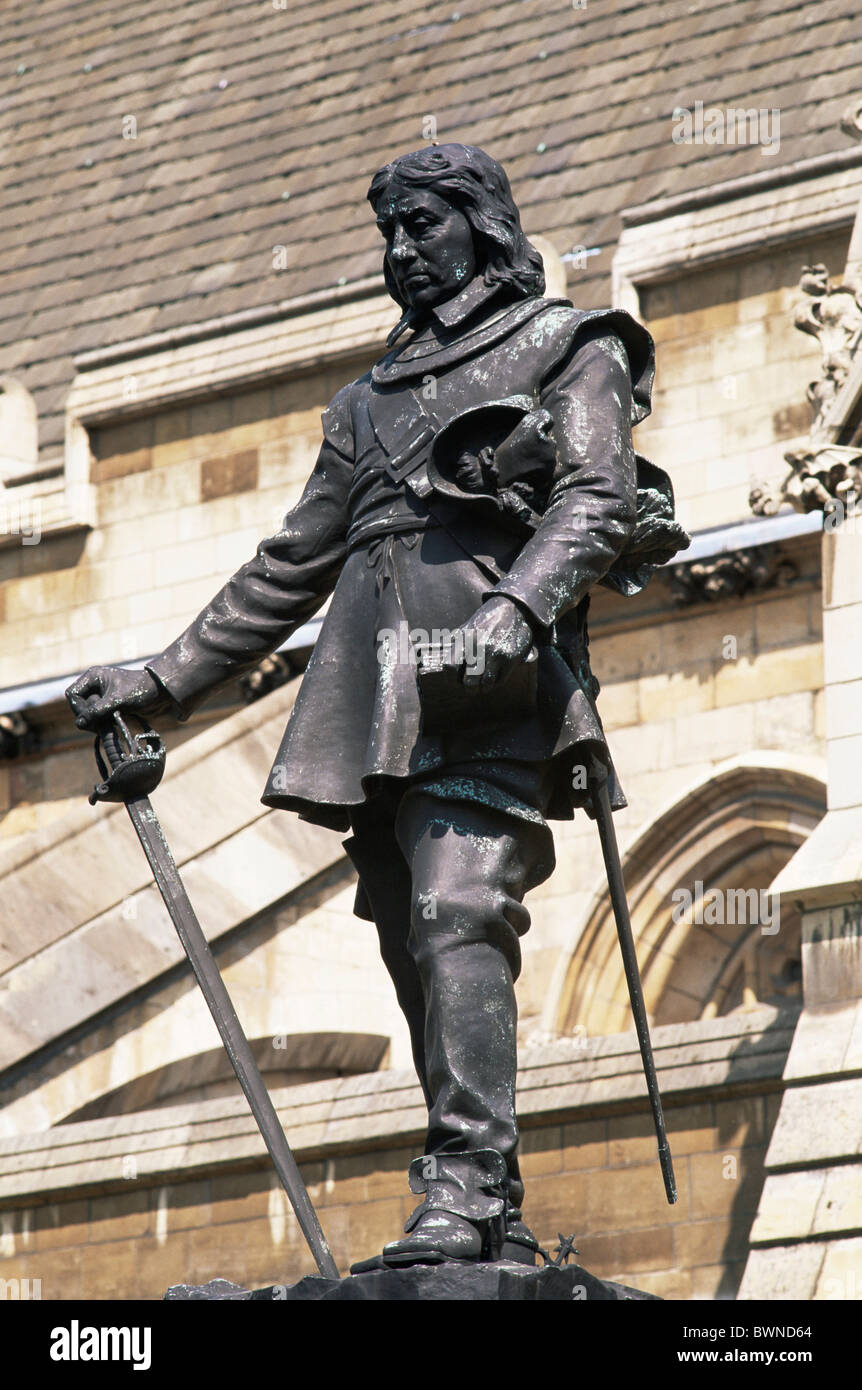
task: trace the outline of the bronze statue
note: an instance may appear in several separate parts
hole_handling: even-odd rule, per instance
[[[390,1266],[450,1260],[535,1259],[536,1241],[522,1220],[515,1097],[518,942],[530,924],[523,895],[549,877],[556,861],[548,820],[569,818],[588,803],[587,769],[600,769],[612,807],[625,805],[606,747],[589,663],[587,617],[590,589],[599,582],[631,595],[642,589],[653,569],[685,545],[667,475],[634,453],[630,429],[647,414],[655,363],[647,330],[622,311],[580,312],[564,299],[545,299],[541,257],[525,237],[504,170],[482,150],[452,143],[407,154],[377,172],[368,194],[385,242],[385,282],[404,314],[375,368],[340,391],[323,414],[323,445],[300,501],[186,631],[142,672],[95,667],[67,692],[80,727],[95,728],[114,711],[147,714],[169,709],[183,719],[210,690],[256,666],[333,595],[262,801],[342,832],[359,877],[355,912],[376,923],[382,955],[409,1026],[415,1064],[430,1114],[425,1150],[410,1166],[410,1187],[425,1199],[379,1260]]]

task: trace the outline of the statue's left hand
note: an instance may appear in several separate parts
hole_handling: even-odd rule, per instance
[[[495,595],[484,603],[463,627],[465,663],[462,680],[466,688],[476,690],[487,689],[505,678],[513,668],[527,656],[533,643],[532,629],[516,604],[502,595]]]

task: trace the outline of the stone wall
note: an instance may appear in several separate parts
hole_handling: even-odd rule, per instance
[[[95,528],[86,536],[44,537],[39,545],[0,550],[0,688],[77,672],[95,664],[120,663],[155,654],[175,638],[236,569],[253,555],[260,540],[278,529],[287,510],[296,502],[313,466],[320,443],[320,412],[343,383],[368,368],[364,359],[329,372],[310,373],[283,383],[102,427],[92,432],[92,477],[98,488]],[[42,747],[36,752],[0,765],[0,839],[14,839],[59,818],[85,794],[92,780],[92,745],[76,734],[64,703],[38,716]],[[182,729],[165,729],[171,748],[221,715],[211,708]]]
[[[798,286],[803,265],[823,262],[837,276],[846,262],[849,231],[793,241],[737,260],[718,263],[641,289],[640,313],[656,340],[657,370],[653,414],[638,432],[638,448],[672,474],[682,523],[695,530],[745,518],[751,482],[759,478],[780,479],[783,475],[782,451],[795,438],[806,433],[813,415],[805,397],[808,382],[820,375],[820,348],[814,339],[807,343],[793,324],[793,310],[803,297]]]
[[[83,544],[53,540],[0,557],[6,611],[0,638],[0,685],[54,676],[102,661],[118,661],[155,653],[171,640],[229,574],[253,554],[260,539],[276,530],[286,510],[295,502],[311,470],[319,443],[321,410],[353,371],[346,367],[336,374],[321,372],[234,396],[226,395],[97,429],[91,433],[92,479],[97,485],[97,522]]]
[[[793,584],[741,598],[680,609],[671,602],[666,585],[657,580],[640,597],[627,601],[599,591],[591,608],[591,660],[602,686],[598,703],[612,753],[629,805],[614,817],[622,853],[669,807],[711,779],[728,759],[767,761],[769,755],[810,767],[823,778],[823,667],[818,538],[812,536],[788,551],[798,568]],[[604,876],[595,825],[582,813],[573,822],[554,825],[558,864],[553,877],[528,898],[536,928],[523,941],[524,969],[519,988],[523,1033],[527,1036],[546,1006],[548,990],[563,953],[572,951]],[[672,909],[671,893],[680,883],[669,875],[665,884],[665,906],[668,917]],[[728,886],[752,887],[750,872],[740,863],[739,878]],[[625,1025],[618,1012],[607,1018],[608,1032]],[[773,864],[773,874],[793,851],[788,842],[784,859]],[[633,912],[636,934],[641,919]]]
[[[599,1277],[616,1278],[669,1298],[733,1298],[741,1276],[751,1223],[761,1191],[763,1157],[780,1100],[780,1078],[795,1022],[796,1011],[763,1010],[729,1019],[655,1030],[654,1041],[680,1198],[672,1208],[665,1200],[635,1038],[632,1033],[581,1043],[571,1040],[524,1053],[519,1078],[527,1218],[545,1249],[574,1231],[580,1261]],[[251,1286],[292,1282],[315,1269],[242,1099],[212,1101],[80,1123],[0,1144],[0,1279],[41,1280],[42,1298],[158,1298],[171,1283],[226,1277]],[[341,1271],[393,1239],[415,1202],[406,1189],[406,1165],[421,1149],[422,1098],[410,1073],[387,1072],[275,1092],[275,1100]]]

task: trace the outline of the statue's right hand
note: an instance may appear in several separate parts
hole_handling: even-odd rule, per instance
[[[138,713],[154,712],[167,704],[164,695],[154,678],[147,670],[131,670],[109,667],[94,667],[83,674],[65,692],[67,700],[76,718],[77,727],[91,731],[116,711]]]

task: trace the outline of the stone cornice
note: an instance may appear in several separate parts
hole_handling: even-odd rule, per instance
[[[321,310],[386,294],[384,278],[381,274],[269,305],[243,310],[190,325],[124,341],[77,354],[73,360],[77,372],[85,372],[109,366],[122,361],[144,358],[152,354],[227,336],[236,332],[250,330],[306,316]]]
[[[855,149],[810,167],[792,166],[701,191],[680,199],[673,198],[628,211],[613,263],[613,303],[637,315],[639,311],[638,287],[705,265],[749,254],[762,254],[769,247],[851,225],[862,194],[862,151]]]
[[[263,1141],[242,1096],[59,1126],[43,1132],[0,1141],[0,1203],[13,1204],[39,1198],[57,1200],[57,1192],[93,1192],[193,1177],[230,1167],[249,1169],[267,1164]],[[661,1026],[652,1030],[653,1049],[666,1109],[714,1092],[723,1098],[779,1086],[799,1011],[791,1006],[779,1010],[769,1007],[701,1022]],[[412,1072],[384,1071],[275,1091],[272,1095],[294,1152],[301,1161],[421,1142],[428,1119],[422,1097]],[[523,1050],[518,1075],[519,1116],[525,1129],[565,1119],[583,1119],[618,1109],[647,1108],[642,1066],[634,1032],[604,1037],[571,1039]],[[134,1160],[136,1180],[128,1180],[130,1157]]]

